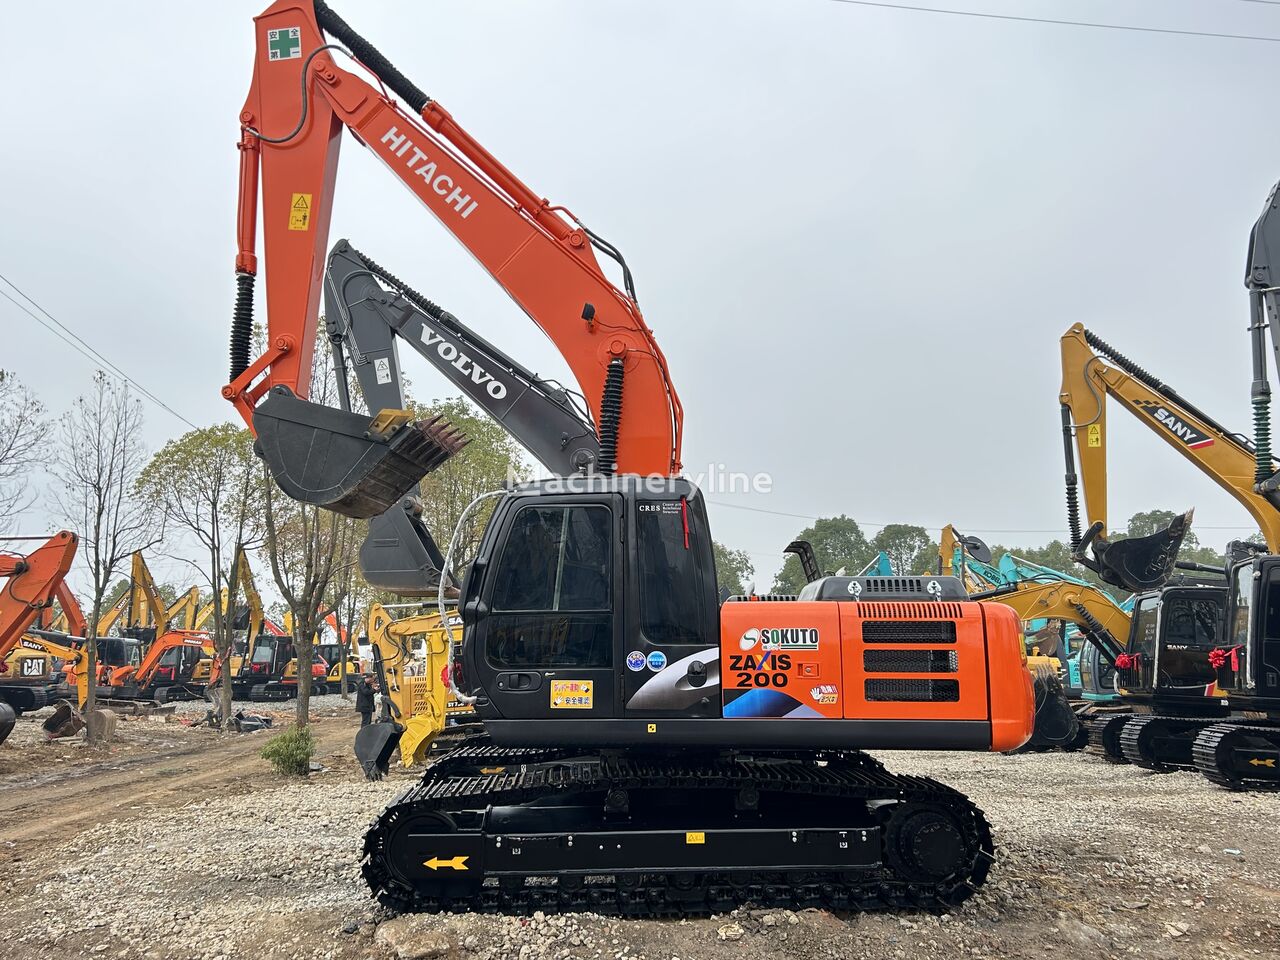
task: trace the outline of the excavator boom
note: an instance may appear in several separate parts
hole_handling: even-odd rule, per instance
[[[1062,374],[1061,403],[1069,519],[1075,557],[1100,574],[1105,581],[1136,592],[1158,588],[1170,576],[1180,544],[1189,527],[1190,513],[1178,519],[1166,530],[1144,537],[1111,542],[1106,539],[1107,515],[1106,467],[1107,461],[1107,399],[1116,401],[1247,508],[1273,549],[1280,546],[1280,495],[1255,491],[1254,479],[1258,450],[1249,439],[1224,427],[1177,392],[1077,323],[1061,338]],[[1077,484],[1083,482],[1088,531],[1081,533]],[[1094,558],[1087,558],[1085,550],[1092,542]],[[1077,476],[1075,456],[1078,451],[1080,471]]]
[[[460,447],[461,437],[443,423],[412,423],[404,411],[370,407],[367,417],[307,402],[322,275],[342,131],[345,126],[393,172],[480,263],[559,348],[575,377],[603,442],[602,470],[668,476],[679,470],[682,411],[662,353],[638,309],[629,271],[618,252],[560,206],[539,197],[322,2],[279,1],[256,19],[257,53],[252,84],[242,114],[236,305],[231,342],[231,382],[222,390],[258,435],[258,448],[281,487],[291,496],[360,518],[382,514]],[[267,352],[249,362],[259,198],[267,272]],[[625,293],[608,280],[595,256],[596,248],[617,261],[625,274]],[[338,65],[357,61],[378,85]]]

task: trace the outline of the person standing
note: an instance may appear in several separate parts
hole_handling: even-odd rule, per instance
[[[365,676],[358,686],[355,704],[356,711],[361,715],[361,727],[370,725],[375,708],[376,685],[372,678]]]

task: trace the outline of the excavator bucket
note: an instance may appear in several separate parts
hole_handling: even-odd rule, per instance
[[[461,432],[440,418],[413,422],[408,411],[384,411],[372,418],[301,400],[285,387],[274,387],[252,414],[258,450],[281,489],[294,499],[362,520],[376,516],[391,508],[425,476],[455,454],[466,442]]]
[[[391,757],[399,744],[403,728],[396,722],[384,720],[361,727],[357,733],[354,744],[356,757],[367,779],[371,781],[380,780],[388,771]]]
[[[1096,524],[1087,531],[1081,543],[1077,558],[1101,577],[1103,581],[1133,592],[1139,592],[1159,588],[1167,581],[1173,570],[1180,547],[1190,527],[1192,511],[1174,519],[1168,528],[1146,536],[1108,542],[1100,536],[1101,524]],[[1090,559],[1084,555],[1085,547],[1091,547],[1093,555]]]
[[[425,596],[437,592],[445,559],[427,528],[421,521],[421,504],[415,497],[405,497],[403,502],[370,521],[366,538],[359,550],[360,568],[367,583],[375,589],[405,596]]]
[[[51,740],[73,736],[84,728],[86,724],[84,718],[76,708],[64,700],[57,705],[53,714],[43,722],[42,728],[45,734],[46,740]]]
[[[15,726],[16,720],[16,711],[7,703],[0,702],[0,743],[4,742],[12,732]]]

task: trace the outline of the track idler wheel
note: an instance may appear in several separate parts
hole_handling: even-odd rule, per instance
[[[968,875],[976,853],[961,827],[947,809],[926,804],[902,804],[893,809],[885,829],[884,847],[886,859],[895,872],[914,882],[940,884],[956,874]]]

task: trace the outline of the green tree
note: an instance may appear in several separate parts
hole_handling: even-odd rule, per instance
[[[820,519],[797,534],[797,539],[808,540],[813,547],[820,568],[824,573],[833,571],[842,567],[850,571],[859,570],[879,552],[871,547],[856,521],[844,515],[836,517]],[[790,554],[775,579],[773,593],[797,594],[806,581],[799,559]]]
[[[733,549],[713,540],[713,550],[718,586],[729,591],[733,595],[743,595],[746,591],[746,582],[754,573],[754,567],[747,552]]]
[[[889,524],[882,528],[871,541],[872,551],[877,553],[882,551],[888,556],[892,569],[899,575],[908,575],[934,569],[938,547],[923,527],[904,524]]]
[[[476,496],[528,477],[530,472],[522,457],[522,448],[502,427],[462,397],[434,401],[428,406],[410,405],[419,418],[441,416],[462,431],[469,441],[462,450],[424,478],[419,485],[423,506],[423,521],[444,552],[463,512]],[[493,506],[490,502],[478,509],[470,518],[460,537],[458,551],[458,568],[470,562]]]
[[[229,665],[234,639],[231,611],[236,609],[239,583],[232,570],[237,543],[254,543],[260,538],[263,503],[263,484],[260,462],[253,452],[253,438],[249,431],[230,422],[188,432],[166,444],[145,467],[136,485],[141,496],[165,517],[171,530],[184,537],[193,537],[203,548],[204,560],[195,565],[213,597],[219,597],[225,587],[229,593],[227,608],[215,603],[212,610],[214,650],[221,664]],[[230,717],[232,693],[226,666],[219,692],[221,717]]]

